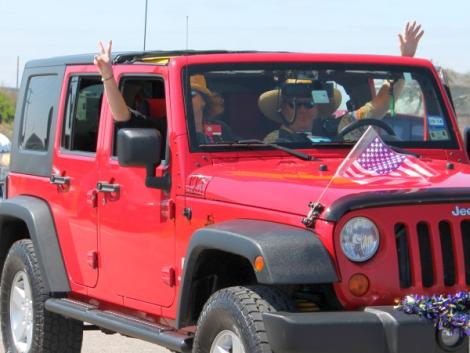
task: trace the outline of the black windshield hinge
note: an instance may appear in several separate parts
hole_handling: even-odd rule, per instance
[[[318,219],[320,215],[323,211],[324,207],[321,203],[317,202],[309,202],[308,206],[311,208],[306,217],[302,219],[302,223],[308,228],[313,228],[315,223],[316,219]]]

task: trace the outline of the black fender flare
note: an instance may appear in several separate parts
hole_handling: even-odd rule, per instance
[[[181,328],[189,323],[191,291],[191,287],[196,263],[204,250],[218,250],[240,256],[246,259],[253,265],[255,258],[263,255],[265,267],[261,272],[254,272],[259,283],[268,285],[330,283],[338,281],[338,276],[333,262],[319,237],[313,231],[282,224],[266,221],[240,219],[222,222],[197,230],[192,237],[186,254],[179,296],[177,319],[177,327]]]
[[[17,220],[22,220],[26,225],[28,229],[30,237],[33,243],[46,288],[49,293],[65,293],[70,292],[70,287],[54,222],[49,206],[44,200],[35,197],[27,196],[18,196],[0,201],[0,224]]]

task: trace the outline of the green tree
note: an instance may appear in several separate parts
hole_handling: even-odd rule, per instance
[[[0,113],[2,116],[4,121],[6,122],[10,122],[13,120],[15,113],[15,105],[16,103],[14,97],[10,94],[4,90],[0,90]]]

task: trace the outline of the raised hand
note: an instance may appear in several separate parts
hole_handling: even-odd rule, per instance
[[[130,112],[113,76],[112,59],[111,50],[112,52],[112,42],[110,40],[106,49],[100,41],[99,43],[99,53],[94,56],[94,64],[101,74],[106,94],[106,98],[109,104],[113,118],[117,121],[128,121],[130,118]]]
[[[101,75],[105,79],[113,75],[112,66],[112,58],[111,54],[112,48],[112,42],[110,40],[106,49],[100,40],[99,45],[100,53],[94,56],[94,64],[98,69]]]
[[[420,40],[424,34],[424,30],[421,30],[421,25],[417,25],[415,20],[413,23],[407,22],[404,32],[405,33],[399,34],[400,47],[400,51],[402,56],[410,57],[414,57]]]

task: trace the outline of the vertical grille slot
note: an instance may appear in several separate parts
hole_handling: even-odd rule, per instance
[[[439,224],[439,229],[441,245],[441,249],[443,261],[444,279],[444,284],[447,286],[451,286],[455,284],[455,268],[453,252],[453,244],[450,224],[446,221],[440,221]]]
[[[466,284],[470,286],[470,221],[462,221],[460,227],[461,225],[461,235],[462,239],[463,249],[465,268],[465,272]]]
[[[397,223],[394,228],[396,240],[396,244],[398,259],[399,274],[400,286],[402,288],[407,288],[411,287],[411,272],[409,251],[408,234],[407,229],[405,225],[401,223]]]
[[[423,287],[431,287],[434,283],[433,259],[432,252],[430,234],[428,225],[423,222],[417,223],[417,228],[419,248],[422,279]]]

